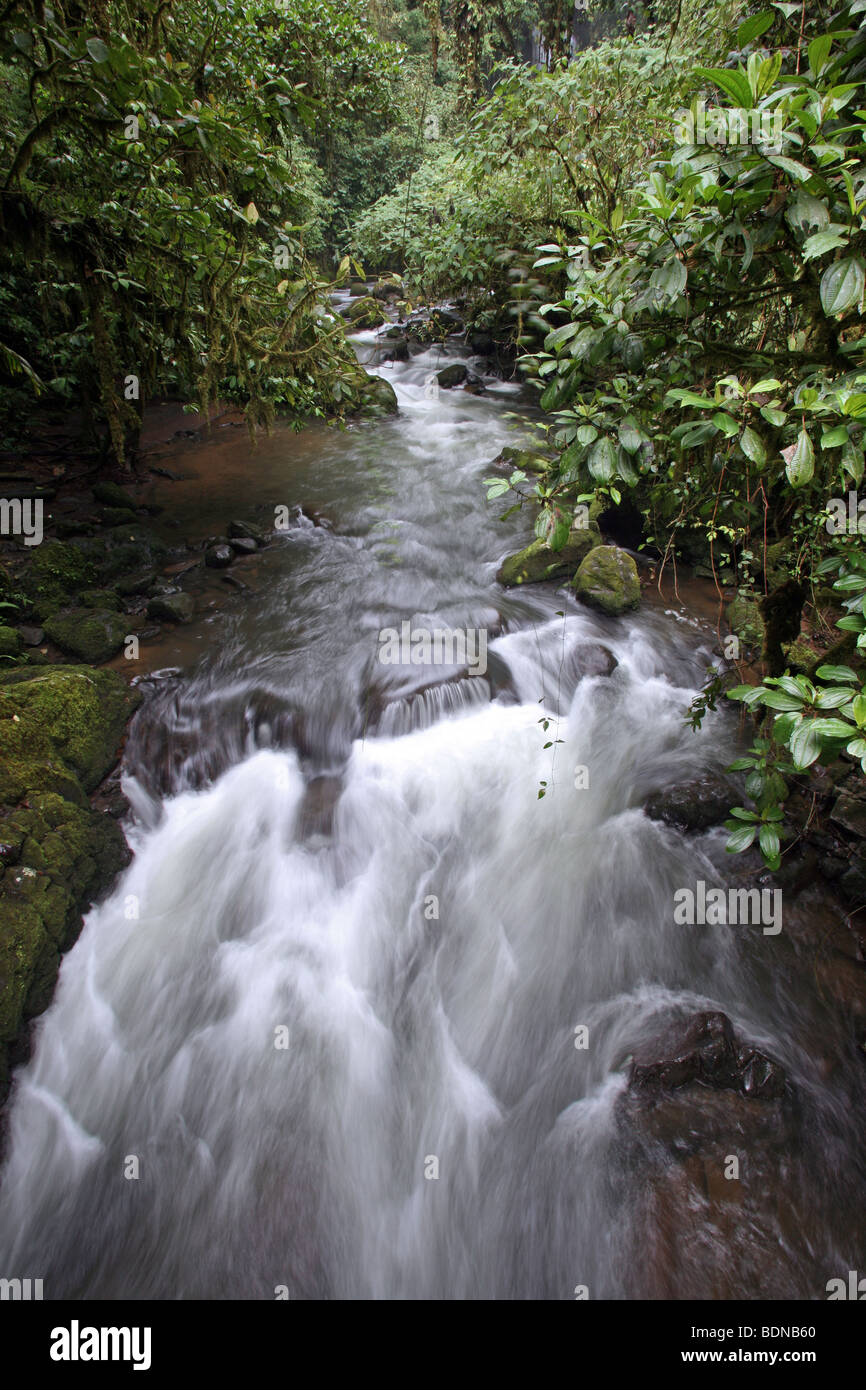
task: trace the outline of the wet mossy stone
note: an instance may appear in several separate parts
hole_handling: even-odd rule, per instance
[[[576,596],[589,605],[609,615],[617,616],[637,607],[640,600],[640,584],[636,564],[629,554],[615,546],[597,546],[583,559],[573,581]]]
[[[177,623],[185,623],[191,621],[194,615],[194,603],[192,598],[187,592],[177,592],[179,593],[156,595],[149,601],[147,609],[147,617],[160,621],[167,621]]]
[[[544,539],[537,539],[524,549],[504,561],[497,574],[497,581],[508,586],[552,580],[571,575],[589,553],[601,544],[601,536],[597,526],[590,522],[588,526],[573,528],[564,547],[558,551],[552,551]]]
[[[125,616],[107,609],[77,608],[55,614],[45,622],[45,632],[48,638],[64,652],[90,663],[98,664],[108,660],[120,650],[128,633],[128,621]]]
[[[159,567],[166,554],[167,548],[164,542],[146,527],[136,523],[112,527],[102,535],[80,542],[80,548],[103,583],[115,588],[117,580]]]
[[[361,298],[355,299],[348,308],[347,316],[352,325],[357,329],[377,327],[386,321],[386,317],[379,303],[370,295]]]
[[[383,378],[371,375],[364,384],[362,389],[365,404],[368,410],[378,414],[394,414],[398,412],[398,402],[396,393],[390,383]]]
[[[135,511],[137,504],[133,498],[122,488],[118,485],[109,481],[101,481],[94,484],[91,490],[96,501],[107,507]]]
[[[466,366],[461,363],[453,363],[440,370],[435,376],[440,388],[449,389],[460,385],[467,380],[468,374]]]
[[[504,447],[499,455],[493,462],[495,466],[508,466],[510,470],[519,469],[528,473],[542,474],[549,469],[554,456],[542,450],[521,449],[511,446]]]
[[[21,579],[22,588],[31,601],[38,618],[42,621],[60,608],[69,604],[81,590],[89,586],[95,577],[94,565],[82,548],[67,542],[57,540],[44,542],[36,548]]]
[[[120,612],[122,604],[118,595],[112,589],[83,590],[80,597],[81,602],[85,607]]]
[[[41,666],[37,673],[24,668],[0,672],[0,804],[14,804],[33,791],[55,791],[70,800],[83,802],[85,793],[93,790],[114,764],[127,719],[140,702],[140,695],[128,687],[118,672],[71,666]]]
[[[19,634],[14,628],[0,624],[0,657],[10,657],[14,659],[18,657],[21,647],[21,639]]]

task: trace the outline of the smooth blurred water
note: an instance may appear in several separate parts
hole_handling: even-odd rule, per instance
[[[502,523],[479,487],[491,459],[513,436],[506,414],[515,394],[491,381],[488,395],[424,394],[437,355],[386,370],[400,397],[400,417],[327,438],[301,465],[332,527],[299,524],[268,549],[256,601],[239,605],[194,668],[151,676],[125,755],[135,860],[64,961],[55,1002],[40,1022],[33,1059],[17,1076],[0,1202],[0,1272],[44,1278],[47,1298],[272,1298],[280,1285],[294,1298],[540,1298],[664,1296],[822,1297],[825,1279],[857,1265],[853,1208],[863,1183],[851,1105],[862,1083],[848,1065],[826,1086],[815,1054],[843,1047],[831,1015],[797,985],[790,949],[753,928],[675,926],[675,888],[725,875],[723,835],[687,839],[642,814],[648,793],[731,760],[735,729],[716,716],[695,736],[682,717],[709,664],[713,634],[649,608],[616,622],[595,616],[549,586],[506,594],[494,581],[501,556],[532,534],[529,516]],[[686,1176],[678,1222],[698,1221],[693,1253],[659,1275],[661,1216],[646,1200],[676,1167],[675,1155],[630,1132],[620,1106],[631,1051],[673,1014],[721,1007],[742,1035],[783,1061],[791,1082],[789,1129],[781,1143],[758,1105],[752,1128],[727,1138],[758,1176],[734,1237]],[[378,632],[407,618],[416,626],[484,628],[490,635],[486,676],[377,662]],[[594,675],[600,643],[617,659],[611,675]],[[589,1049],[575,1048],[577,1026],[589,1027]]]

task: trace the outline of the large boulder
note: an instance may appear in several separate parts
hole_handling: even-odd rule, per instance
[[[615,546],[597,546],[589,551],[581,562],[573,581],[576,596],[589,605],[609,615],[617,616],[638,606],[640,599],[640,584],[636,565],[632,557]]]
[[[93,485],[92,492],[96,501],[110,508],[120,509],[126,511],[135,511],[138,504],[127,492],[118,485],[109,481],[99,481]]]
[[[141,698],[113,671],[48,666],[0,673],[0,1104],[8,1088],[10,1044],[19,1038],[28,1020],[42,1011],[50,1001],[62,951],[72,944],[81,926],[81,914],[110,884],[130,858],[122,830],[111,816],[91,809],[87,797],[115,764],[126,721]]]
[[[73,544],[59,540],[44,542],[36,548],[21,578],[21,585],[38,618],[42,621],[60,608],[68,605],[83,588],[87,588],[95,576],[95,568],[89,557]]]
[[[497,580],[504,585],[510,586],[558,579],[571,575],[593,548],[601,545],[601,536],[597,526],[591,523],[587,526],[573,528],[564,547],[558,551],[551,550],[544,539],[537,539],[522,551],[506,558],[497,574]]]
[[[467,380],[468,372],[465,364],[457,362],[445,367],[436,374],[436,379],[440,387],[448,389],[461,385]]]
[[[49,639],[64,652],[90,663],[98,664],[108,660],[121,649],[129,630],[128,618],[108,609],[77,608],[57,613],[45,621],[44,630]]]
[[[363,387],[363,398],[366,412],[379,415],[384,414],[396,414],[399,408],[396,393],[390,383],[382,377],[374,376],[369,376]]]
[[[379,303],[369,295],[355,300],[348,307],[346,315],[353,327],[360,330],[377,327],[386,321],[386,317]]]

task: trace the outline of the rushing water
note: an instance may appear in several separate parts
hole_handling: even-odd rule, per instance
[[[603,621],[549,586],[505,594],[494,580],[501,556],[526,538],[530,521],[485,506],[480,481],[511,432],[512,389],[489,382],[485,396],[424,393],[435,353],[385,371],[399,392],[400,417],[328,435],[275,437],[261,461],[276,503],[314,498],[329,526],[300,517],[258,560],[258,591],[224,614],[199,662],[152,676],[126,752],[134,862],[64,961],[56,1000],[39,1024],[34,1056],[17,1077],[0,1205],[0,1271],[45,1278],[46,1297],[271,1298],[280,1285],[294,1298],[570,1298],[584,1284],[592,1297],[822,1297],[826,1279],[858,1266],[855,1212],[863,1191],[850,1106],[862,1104],[861,1082],[834,1017],[798,983],[790,943],[752,928],[674,925],[674,890],[726,873],[720,833],[689,840],[642,814],[649,793],[730,761],[736,730],[720,716],[694,736],[682,716],[710,661],[713,633],[649,607],[621,621]],[[782,1061],[790,1082],[784,1116],[757,1100],[692,1121],[681,1106],[672,1144],[622,1112],[630,1052],[672,1017],[702,1008],[725,1009],[741,1035]],[[485,674],[377,662],[378,632],[410,619],[415,627],[485,629],[490,641]],[[744,1160],[736,1203],[713,1196],[704,1173],[732,1151]],[[617,660],[611,675],[600,663],[598,643]],[[579,1025],[589,1028],[589,1048],[574,1047]]]

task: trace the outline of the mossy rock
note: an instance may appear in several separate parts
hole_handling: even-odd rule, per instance
[[[598,546],[589,553],[582,562],[573,581],[576,595],[579,599],[609,615],[617,616],[638,606],[640,599],[640,584],[636,563],[629,554],[615,546]]]
[[[21,648],[21,641],[20,636],[16,629],[5,625],[0,625],[0,657],[11,657],[17,659]]]
[[[588,554],[601,545],[601,536],[597,526],[591,521],[588,526],[573,528],[564,547],[558,551],[552,551],[544,539],[537,539],[524,549],[504,561],[497,574],[497,581],[508,586],[552,580],[572,575]]]
[[[85,607],[120,612],[122,606],[119,596],[114,590],[108,589],[84,590],[80,595],[80,601]]]
[[[111,816],[91,809],[84,792],[94,789],[114,763],[126,720],[141,698],[116,673],[69,667],[50,667],[35,674],[26,670],[0,674],[0,947],[0,1103],[8,1086],[10,1044],[30,1019],[47,1007],[53,994],[61,952],[71,945],[80,930],[83,912],[112,884],[118,872],[129,862],[130,853],[120,827]]]
[[[762,650],[764,641],[764,625],[757,600],[744,595],[738,595],[728,606],[726,612],[727,621],[732,631],[751,648]]]
[[[396,414],[399,408],[396,393],[390,383],[383,378],[375,376],[369,376],[361,388],[367,413],[377,414]]]
[[[36,548],[21,579],[22,588],[29,598],[39,619],[43,620],[71,601],[81,590],[91,584],[95,576],[94,564],[80,547],[67,542],[57,540],[44,542]]]
[[[86,662],[98,664],[108,660],[120,650],[128,633],[128,621],[124,616],[108,609],[79,608],[56,614],[45,621],[45,632],[48,638],[63,651]]]
[[[511,470],[518,469],[528,473],[542,474],[548,470],[553,460],[553,456],[543,450],[518,449],[512,446],[506,446],[501,452],[493,464],[501,466],[508,466]]]
[[[380,326],[386,321],[386,317],[379,303],[371,296],[367,295],[352,302],[347,312],[347,317],[354,328],[361,330]]]
[[[56,791],[68,800],[84,802],[84,793],[94,789],[114,764],[126,721],[141,699],[116,672],[71,666],[46,666],[33,673],[26,668],[0,673],[0,803],[13,804],[34,791]]]
[[[118,485],[109,481],[99,481],[93,485],[91,490],[96,501],[107,507],[131,511],[135,511],[137,504],[133,498],[122,488]]]

